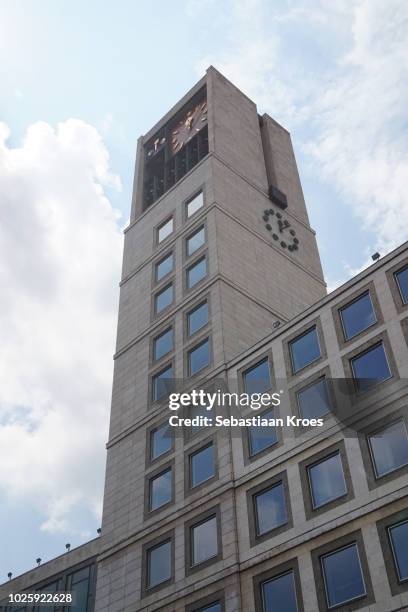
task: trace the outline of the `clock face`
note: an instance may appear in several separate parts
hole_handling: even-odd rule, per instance
[[[288,251],[293,252],[298,250],[300,242],[296,235],[296,231],[292,228],[290,222],[283,217],[282,213],[278,212],[271,208],[264,210],[263,218],[266,229],[270,232],[273,239],[284,249],[288,248]]]
[[[184,145],[196,135],[207,122],[207,102],[204,100],[188,111],[181,121],[174,126],[171,133],[171,152],[174,154],[181,150]]]

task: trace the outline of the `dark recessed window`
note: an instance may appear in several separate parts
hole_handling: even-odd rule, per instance
[[[359,556],[357,544],[353,543],[351,545],[321,557],[321,562],[326,592],[327,603],[329,608],[334,607],[364,596],[366,595],[366,589]]]
[[[169,540],[152,548],[147,551],[147,588],[152,588],[171,579],[172,575],[172,562],[171,564],[172,548],[171,541]]]
[[[188,256],[190,256],[205,244],[205,231],[204,226],[202,226],[186,239],[186,251]]]
[[[189,336],[195,333],[200,329],[205,326],[208,322],[208,315],[209,317],[208,308],[208,302],[204,302],[196,307],[187,314],[187,328]]]
[[[300,416],[308,419],[321,417],[331,411],[331,404],[327,384],[325,377],[323,377],[297,392],[297,398]]]
[[[295,373],[320,358],[321,354],[317,330],[318,328],[314,327],[289,343],[293,372]]]
[[[195,612],[222,612],[222,610],[220,602],[214,602],[213,604],[207,605],[196,610]]]
[[[278,439],[276,427],[267,425],[269,426],[252,426],[248,427],[248,434],[249,450],[250,456],[254,456],[264,450],[272,446],[277,443]],[[269,419],[274,418],[274,414],[273,410],[269,410],[261,415],[262,418]]]
[[[358,390],[365,391],[377,384],[391,377],[391,374],[383,344],[381,343],[366,351],[362,354],[355,357],[351,360],[352,372],[355,379]]]
[[[294,576],[293,572],[291,571],[277,577],[262,583],[261,588],[262,594],[263,612],[298,612],[298,609]]]
[[[156,401],[163,397],[167,394],[170,393],[173,387],[173,369],[171,365],[152,377],[152,392],[153,400]]]
[[[262,535],[286,523],[287,521],[287,516],[283,483],[281,482],[272,487],[255,495],[254,500],[257,535]]]
[[[189,201],[187,202],[186,206],[187,218],[191,217],[194,213],[198,211],[201,207],[203,207],[204,202],[203,197],[203,193],[201,192]]]
[[[171,284],[155,295],[155,313],[158,314],[171,304],[173,300],[173,285]]]
[[[368,436],[368,439],[375,470],[376,476],[381,477],[408,464],[408,438],[406,426],[404,421],[400,420]]]
[[[208,416],[208,412],[206,406],[196,405],[190,405],[188,413],[188,418],[194,419],[195,417],[204,416],[202,417]],[[189,426],[189,429],[192,435],[199,431],[206,426],[198,424]]]
[[[153,344],[153,352],[154,360],[158,360],[165,355],[170,352],[173,348],[173,329],[169,328],[162,333],[154,339]]]
[[[192,564],[195,565],[202,563],[218,555],[217,517],[215,515],[201,523],[192,527],[191,530]]]
[[[171,253],[164,258],[156,264],[155,271],[155,281],[159,281],[163,278],[173,270],[173,254]]]
[[[157,228],[157,239],[158,243],[159,243],[166,239],[173,231],[173,217],[165,222]]]
[[[194,487],[212,478],[215,474],[215,467],[214,446],[212,443],[204,448],[197,451],[190,456],[190,486]]]
[[[207,262],[206,257],[203,257],[190,267],[187,270],[187,287],[192,288],[206,276],[207,272]]]
[[[150,456],[151,460],[153,460],[165,453],[171,450],[173,442],[172,432],[171,434],[172,428],[167,421],[160,426],[150,432]]]
[[[209,340],[208,338],[202,342],[188,352],[188,367],[189,375],[193,375],[197,373],[209,365],[210,361],[210,353]]]
[[[398,576],[400,582],[408,580],[408,521],[406,521],[397,525],[389,527],[388,531]]]
[[[376,317],[369,291],[364,294],[349,304],[340,309],[340,313],[344,334],[346,340],[350,339],[371,326],[376,323]]]
[[[269,359],[267,357],[255,365],[246,370],[243,374],[243,379],[245,392],[251,395],[255,393],[263,393],[271,388],[271,384],[269,364]]]
[[[396,282],[399,289],[402,300],[404,304],[408,304],[408,265],[406,267],[399,271],[395,273]]]
[[[149,485],[149,509],[154,510],[170,502],[172,498],[172,470],[170,468],[151,479]]]
[[[318,508],[346,494],[347,490],[340,453],[337,453],[313,465],[308,467],[308,472],[310,484],[313,508]]]

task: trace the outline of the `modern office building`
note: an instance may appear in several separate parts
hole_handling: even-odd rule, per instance
[[[385,256],[327,296],[314,232],[309,222],[289,133],[267,115],[259,116],[256,105],[211,66],[203,79],[138,142],[130,223],[126,229],[101,537],[2,585],[0,595],[5,612],[7,592],[72,590],[77,596],[75,612],[156,612],[310,612],[330,610],[384,612],[408,609],[408,243]],[[169,428],[168,391],[221,388],[238,393],[283,391],[281,404],[258,411],[264,417],[323,418],[323,427],[270,426]],[[232,406],[229,414],[243,415]]]

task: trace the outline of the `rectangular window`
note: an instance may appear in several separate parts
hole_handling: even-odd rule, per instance
[[[196,525],[191,527],[191,556],[193,565],[197,565],[206,561],[218,555],[218,545],[217,522],[216,515]]]
[[[205,230],[204,226],[202,226],[198,229],[191,235],[186,239],[186,250],[187,256],[190,256],[205,244]]]
[[[200,192],[190,200],[186,203],[186,208],[187,218],[189,218],[201,208],[202,208],[204,204],[203,194],[204,193]]]
[[[398,578],[400,582],[408,580],[408,548],[407,544],[408,540],[408,521],[405,521],[397,525],[392,526],[388,528],[389,537],[396,567]]]
[[[322,377],[297,392],[297,399],[300,417],[310,419],[315,418],[319,418],[331,411],[331,405],[326,378]]]
[[[257,393],[261,393],[265,392],[271,388],[271,381],[269,363],[269,359],[266,357],[261,361],[243,372],[243,380],[245,392],[250,395]]]
[[[359,391],[366,391],[375,385],[391,377],[391,373],[383,344],[380,343],[361,354],[351,359],[351,366],[356,385]]]
[[[395,273],[395,277],[397,284],[401,297],[403,304],[408,304],[408,266],[405,267]]]
[[[202,342],[189,351],[188,352],[188,371],[190,376],[194,375],[209,365],[210,361],[210,351],[209,340],[208,338]]]
[[[214,445],[212,443],[190,455],[190,486],[194,487],[210,479],[215,476],[215,466]]]
[[[204,256],[191,266],[187,270],[187,288],[191,289],[193,287],[204,278],[207,274],[207,260],[205,256]]]
[[[163,332],[159,335],[153,340],[153,354],[154,360],[158,360],[165,355],[170,352],[173,348],[173,328],[169,328]]]
[[[320,358],[321,354],[317,330],[317,328],[313,327],[299,337],[290,342],[289,346],[292,364],[293,373],[296,373],[302,369]]]
[[[407,429],[404,421],[400,420],[368,436],[369,445],[376,475],[378,478],[390,473],[408,464],[408,438]]]
[[[171,540],[169,540],[147,550],[147,588],[152,588],[169,580],[172,578],[172,547]]]
[[[170,236],[173,231],[173,218],[170,218],[162,224],[157,228],[157,242],[160,243],[165,240],[168,236]]]
[[[208,305],[207,301],[206,301],[196,307],[187,314],[187,327],[188,335],[191,336],[208,323],[208,318],[209,314],[208,309]]]
[[[295,583],[293,570],[269,580],[261,583],[261,593],[263,609],[262,612],[298,612],[299,608],[298,608]]]
[[[170,393],[173,387],[173,366],[168,366],[160,372],[153,376],[152,383],[152,397],[153,401],[157,401],[166,395]]]
[[[155,277],[156,283],[162,279],[170,273],[173,269],[174,262],[173,261],[173,253],[171,253],[158,262],[155,267]]]
[[[366,595],[366,589],[359,555],[357,543],[354,543],[346,547],[321,557],[321,564],[326,592],[327,607],[331,608],[341,605]]]
[[[347,493],[347,487],[344,475],[341,457],[339,451],[337,453],[320,461],[317,463],[308,467],[308,472],[313,508],[318,508],[332,501],[341,497]]]
[[[278,438],[275,426],[269,425],[263,426],[252,426],[248,427],[248,431],[249,453],[251,457],[254,456],[277,443]],[[262,413],[261,418],[270,419],[274,418],[274,413],[272,409]]]
[[[149,510],[155,510],[170,502],[172,498],[172,470],[170,468],[151,479],[149,483]]]
[[[340,309],[340,314],[345,340],[349,340],[363,331],[375,324],[377,321],[369,291],[368,291],[356,299],[349,304]]]
[[[287,516],[284,490],[283,483],[281,482],[268,489],[259,493],[254,496],[254,501],[256,524],[256,532],[258,536],[266,533],[286,523],[288,519]]]
[[[160,426],[150,432],[150,456],[151,460],[155,459],[172,449],[173,443],[172,428],[167,421]]]
[[[154,300],[155,309],[155,313],[158,314],[170,305],[173,301],[173,286],[174,285],[170,284],[161,291],[156,294]]]

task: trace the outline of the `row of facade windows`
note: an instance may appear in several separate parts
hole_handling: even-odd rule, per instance
[[[306,505],[311,508],[310,517],[313,516],[313,511],[331,507],[332,501],[348,501],[353,495],[349,466],[343,442],[339,443],[321,453],[302,462],[299,466],[303,482],[307,482]],[[405,419],[397,414],[391,422],[376,427],[365,435],[365,439],[374,475],[378,480],[408,466],[408,434]],[[259,485],[248,492],[250,500],[248,509],[255,525],[254,542],[266,533],[272,533],[283,524],[289,523],[290,511],[286,477],[284,473],[270,482]],[[215,437],[204,441],[186,452],[185,470],[186,469],[185,481],[189,490],[206,483],[217,476],[217,463]],[[146,480],[149,512],[161,508],[174,501],[174,464],[170,462],[148,475]],[[150,459],[154,460],[173,449],[173,438],[171,428],[167,423],[150,431]],[[251,452],[259,452],[276,444],[278,438],[273,427],[267,435],[258,435],[255,427],[247,429],[251,443]]]
[[[364,598],[372,597],[371,580],[361,532],[355,532],[342,538],[343,542],[335,541],[311,552],[314,563],[316,584],[323,594],[324,608],[328,610],[351,603]],[[255,602],[260,604],[255,609],[264,612],[298,612],[302,598],[298,564],[296,558],[281,566],[253,578]],[[221,541],[219,508],[208,511],[203,518],[185,525],[187,574],[221,558]],[[153,589],[170,584],[174,577],[174,533],[170,532],[160,541],[151,546],[147,545],[144,552],[146,567],[144,592],[145,596]],[[379,534],[384,541],[383,552],[386,557],[391,553],[396,585],[408,584],[408,550],[406,546],[408,535],[408,519],[396,520],[391,516],[384,526],[383,521],[377,523]],[[201,606],[188,606],[188,610],[194,612],[221,612],[224,608],[223,596],[218,593],[217,598]],[[277,485],[273,494],[279,503],[281,494]],[[279,519],[285,520],[283,513]]]

